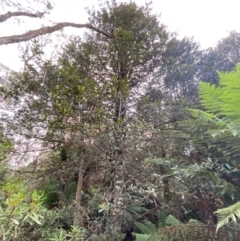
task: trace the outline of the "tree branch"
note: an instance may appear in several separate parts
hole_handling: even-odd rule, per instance
[[[8,13],[1,15],[0,16],[0,22],[3,22],[12,17],[23,16],[25,16],[35,18],[42,18],[44,16],[45,12],[41,12],[33,14],[34,13],[20,12],[8,12]]]
[[[0,45],[17,43],[27,41],[37,37],[41,35],[43,35],[55,32],[60,30],[64,28],[65,27],[84,28],[87,28],[95,31],[109,38],[112,38],[112,35],[101,30],[96,28],[90,24],[79,24],[67,22],[61,22],[63,23],[59,23],[53,26],[44,27],[39,29],[33,30],[31,30],[23,34],[18,35],[14,35],[10,36],[0,37]]]

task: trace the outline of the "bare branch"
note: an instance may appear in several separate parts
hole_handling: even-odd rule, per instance
[[[36,18],[42,18],[44,16],[45,12],[40,12],[33,14],[34,13],[22,12],[8,12],[8,13],[0,15],[0,22],[3,22],[12,17],[24,16]]]
[[[39,36],[55,32],[60,30],[64,28],[65,27],[84,28],[87,28],[95,31],[109,38],[112,38],[112,35],[101,30],[96,28],[90,24],[79,24],[67,22],[61,22],[63,23],[59,23],[53,26],[44,27],[39,29],[29,31],[23,34],[18,35],[14,35],[10,36],[0,37],[0,45],[17,43],[27,41]]]

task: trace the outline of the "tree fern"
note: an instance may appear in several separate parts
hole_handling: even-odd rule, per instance
[[[191,150],[195,150],[195,154],[199,152],[204,153],[203,158],[210,157],[214,160],[213,168],[208,166],[208,168],[218,174],[219,177],[223,178],[223,173],[229,175],[231,171],[221,168],[228,163],[232,167],[232,171],[237,171],[239,168],[238,159],[240,155],[240,151],[239,147],[240,143],[240,114],[239,110],[240,96],[240,65],[237,65],[233,71],[229,73],[219,73],[219,86],[211,85],[208,83],[201,82],[199,85],[199,92],[200,102],[206,110],[192,109],[188,109],[189,112],[194,119],[178,124],[183,128],[185,133],[189,133],[189,138],[194,145],[191,146]],[[236,182],[232,182],[228,179],[229,183],[236,185]],[[184,154],[188,154],[186,146]]]
[[[216,233],[216,228],[214,225],[196,224],[191,224],[187,223],[189,224],[182,224],[178,225],[168,226],[162,229],[160,229],[152,235],[151,235],[147,241],[171,241],[169,240],[176,241],[238,241],[239,239],[240,229],[236,229],[229,227],[223,227],[219,229],[218,233]]]
[[[219,229],[218,233],[216,233],[216,225],[208,225],[204,224],[198,220],[190,219],[188,223],[183,223],[172,215],[169,215],[166,219],[166,224],[169,225],[159,229],[155,232],[147,235],[143,235],[136,234],[136,240],[139,241],[194,241],[235,241],[239,240],[240,231],[240,227],[235,228],[227,226],[223,227]]]
[[[217,241],[219,240],[214,226],[201,225],[197,224],[179,224],[181,225],[177,225],[169,226],[159,230],[147,240],[150,241],[170,241],[168,240],[177,241],[209,241]]]
[[[236,157],[236,153],[239,152],[239,145],[240,113],[239,109],[240,97],[240,64],[237,64],[234,70],[228,73],[219,72],[219,86],[217,87],[208,83],[201,82],[199,85],[199,91],[200,101],[203,106],[207,111],[208,115],[216,115],[212,119],[217,119],[218,116],[222,122],[225,122],[226,126],[218,129],[218,132],[212,131],[218,141],[223,141],[224,139],[225,143],[229,143],[228,146],[223,147],[223,155],[237,158]],[[219,220],[217,226],[217,232],[223,225],[232,221],[236,223],[238,218],[240,218],[240,202],[225,208],[220,209],[215,212],[217,215]],[[191,113],[196,115],[196,110]]]
[[[142,234],[136,233],[134,234],[137,241],[171,241],[169,240],[176,241],[190,241],[194,240],[199,241],[218,241],[218,235],[216,232],[215,226],[211,226],[205,225],[198,220],[190,219],[186,225],[172,215],[166,216],[163,212],[158,219],[159,222],[168,225],[161,228],[157,228],[151,221],[145,220],[141,223],[139,222],[135,222],[136,227],[139,229]],[[221,231],[220,236],[224,238],[229,236],[233,237],[233,233],[229,232],[226,230]],[[234,239],[221,239],[228,241],[234,241]]]
[[[235,241],[239,240],[240,228],[233,228],[228,226],[222,227],[219,230],[216,234],[216,226],[212,225],[208,225],[204,224],[197,220],[191,219],[189,221],[186,225],[180,221],[170,214],[166,219],[166,224],[171,226],[164,226],[166,227],[156,229],[153,223],[145,220],[144,223],[136,222],[135,224],[143,234],[135,233],[134,234],[136,241],[196,241]]]

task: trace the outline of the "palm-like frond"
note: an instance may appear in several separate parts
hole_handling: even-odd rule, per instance
[[[214,85],[209,84],[211,83],[202,82],[202,80],[199,84],[199,92],[200,100],[201,104],[205,107],[208,112],[215,113],[220,112],[222,107],[223,101],[221,98],[222,98],[222,94],[221,87],[217,87]]]
[[[166,220],[166,224],[168,225],[177,226],[182,224],[182,222],[173,216],[171,215],[169,215]]]
[[[211,157],[218,162],[218,167],[217,172],[226,163],[238,170],[239,166],[237,160],[240,155],[240,151],[239,147],[240,143],[240,113],[239,109],[240,97],[240,66],[239,63],[231,73],[219,73],[219,86],[212,85],[204,82],[200,82],[199,87],[199,93],[200,101],[205,110],[193,109],[188,109],[191,116],[195,118],[193,122],[189,121],[186,123],[179,123],[183,129],[188,133],[192,136],[189,137],[194,144],[193,148],[197,151],[202,150],[206,157],[210,156]],[[203,151],[200,145],[204,145],[206,147]],[[214,166],[214,170],[216,170],[216,166]]]
[[[239,125],[240,113],[239,109],[240,97],[240,65],[238,64],[233,71],[229,73],[225,73],[219,72],[219,86],[217,87],[208,83],[200,82],[199,87],[199,91],[200,101],[204,108],[209,112],[217,115],[218,116],[227,116],[230,121],[236,122],[237,119]]]
[[[149,239],[150,235],[148,234],[142,234],[136,233],[134,234],[135,236],[136,241],[147,241]]]
[[[198,120],[213,123],[217,127],[209,129],[205,131],[213,137],[208,140],[216,150],[221,150],[223,156],[231,161],[235,160],[235,164],[239,167],[239,165],[236,161],[237,154],[239,156],[240,124],[240,113],[239,109],[240,97],[240,64],[237,64],[234,70],[229,73],[219,73],[219,86],[215,86],[208,83],[200,82],[199,87],[199,91],[200,101],[206,112],[198,110],[189,110],[192,116]],[[226,208],[220,209],[215,212],[219,219],[217,226],[217,231],[224,225],[231,222],[237,222],[237,218],[240,218],[240,202],[237,203]]]
[[[158,224],[157,225],[158,229],[163,228],[167,225],[166,222],[167,217],[168,217],[167,213],[163,212],[161,212],[158,217]]]
[[[150,234],[154,233],[157,229],[156,225],[151,222],[147,220],[142,221],[144,222],[136,222],[134,223],[137,228],[139,229],[142,234]]]
[[[232,221],[236,223],[237,223],[237,218],[239,218],[240,220],[240,202],[238,202],[230,206],[225,208],[219,209],[214,213],[217,214],[219,220],[217,226],[217,230],[224,225]]]

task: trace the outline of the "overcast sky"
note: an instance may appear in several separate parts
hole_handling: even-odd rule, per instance
[[[191,37],[193,36],[196,41],[199,42],[202,48],[206,48],[211,47],[217,44],[218,40],[227,36],[230,31],[234,30],[240,32],[240,0],[158,0],[153,0],[153,12],[162,14],[160,21],[167,26],[168,30],[177,32],[180,37],[187,36]],[[87,22],[87,15],[85,11],[85,7],[90,7],[94,6],[97,8],[98,4],[98,0],[55,0],[55,7],[48,18],[54,22],[67,21],[78,23],[83,23]],[[10,45],[8,46],[0,46],[0,62],[9,67],[17,70],[21,65],[18,56],[17,46]],[[40,26],[41,22],[42,21],[29,19],[26,18],[25,23],[21,23],[21,26],[11,23],[1,27],[0,36],[4,36],[23,32]],[[81,34],[82,30],[73,29],[63,30],[68,34]],[[140,5],[144,3],[144,0],[136,0],[135,2]]]

